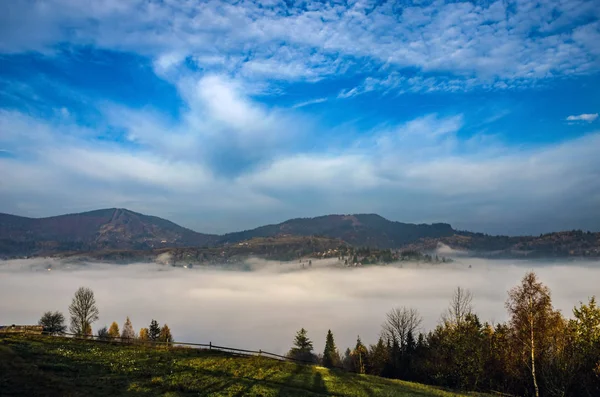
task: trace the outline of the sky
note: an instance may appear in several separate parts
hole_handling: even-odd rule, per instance
[[[0,2],[0,212],[37,217],[116,207],[163,217],[200,232],[223,233],[296,218],[328,214],[377,213],[392,220],[418,223],[447,222],[459,229],[504,234],[530,234],[569,229],[600,230],[600,4],[598,0],[436,1],[291,1],[97,0],[14,0]]]
[[[534,270],[542,282],[551,289],[553,306],[567,318],[573,318],[572,309],[599,292],[600,262],[522,262],[463,258],[454,263],[441,265],[409,264],[355,268],[334,268],[325,260],[316,260],[310,269],[299,269],[300,265],[291,263],[282,265],[255,260],[254,271],[243,272],[219,270],[215,267],[187,269],[151,264],[110,265],[105,263],[61,264],[54,259],[52,272],[45,270],[50,260],[40,258],[31,260],[0,261],[0,290],[12,299],[0,299],[0,324],[35,324],[45,311],[61,311],[68,318],[68,307],[77,288],[82,285],[93,290],[100,314],[93,326],[93,332],[116,321],[122,329],[126,317],[130,318],[136,331],[149,325],[152,319],[168,324],[177,342],[211,343],[223,346],[285,354],[291,346],[295,333],[302,327],[306,328],[318,354],[323,351],[327,330],[332,329],[339,352],[355,345],[357,336],[367,345],[376,343],[387,313],[394,308],[406,307],[416,309],[422,318],[421,332],[433,330],[446,310],[455,290],[459,286],[471,292],[473,309],[482,322],[498,323],[509,320],[505,305],[508,290],[516,286],[527,271]]]

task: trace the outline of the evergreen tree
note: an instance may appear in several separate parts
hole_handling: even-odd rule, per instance
[[[352,351],[348,347],[345,352],[344,357],[342,361],[343,368],[348,371],[352,371],[353,369],[352,355]]]
[[[307,331],[302,327],[301,330],[297,332],[294,342],[294,346],[288,353],[288,357],[299,360],[310,362],[315,362],[315,356],[313,353],[313,345],[311,340],[307,336]]]
[[[135,332],[129,317],[127,317],[121,334],[121,339],[126,342],[130,343],[131,342],[135,339]]]
[[[173,338],[170,329],[167,324],[164,324],[160,331],[159,337],[159,341],[162,342],[169,343],[173,342]]]
[[[322,365],[328,368],[336,367],[340,365],[341,360],[335,344],[333,335],[331,331],[332,330],[328,330],[323,356]]]
[[[109,338],[108,328],[105,326],[104,326],[97,331],[97,335],[98,339],[103,340],[108,340]]]
[[[110,327],[108,331],[108,335],[111,339],[115,340],[119,338],[120,336],[120,332],[118,324],[115,322],[113,322]]]
[[[371,345],[369,353],[369,368],[367,368],[367,372],[372,375],[383,376],[385,373],[386,364],[388,360],[388,351],[387,347],[384,343],[382,337],[380,337],[376,345]]]
[[[150,325],[148,330],[149,332],[149,340],[153,341],[157,341],[159,340],[160,332],[161,329],[157,321],[153,319]]]

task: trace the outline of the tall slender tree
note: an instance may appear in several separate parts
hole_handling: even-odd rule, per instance
[[[75,292],[71,305],[69,307],[69,312],[71,316],[71,323],[70,328],[71,332],[79,336],[84,336],[88,335],[88,331],[91,331],[91,324],[98,319],[99,311],[96,305],[93,291],[89,288],[81,287]]]
[[[553,327],[560,318],[560,314],[553,309],[550,292],[548,288],[540,282],[534,272],[529,272],[523,278],[520,285],[510,290],[506,306],[510,315],[510,323],[516,338],[520,342],[523,353],[527,353],[527,361],[535,396],[539,397],[540,393],[536,367],[539,359],[543,359],[544,349],[550,345],[549,337]]]
[[[323,366],[330,368],[340,366],[341,360],[331,330],[328,330],[325,346],[323,354]]]

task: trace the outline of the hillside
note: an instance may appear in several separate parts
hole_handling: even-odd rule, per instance
[[[0,388],[3,396],[43,395],[49,396],[162,395],[176,396],[191,395],[231,396],[363,396],[444,397],[479,394],[458,394],[419,384],[350,373],[256,357],[243,357],[212,351],[176,348],[169,349],[66,339],[41,336],[0,336]]]
[[[543,234],[538,236],[491,236],[479,233],[460,232],[452,236],[437,238],[427,238],[421,239],[404,247],[404,248],[419,251],[432,251],[442,243],[454,249],[468,251],[479,256],[504,257],[527,257],[531,258],[544,257],[549,258],[554,257],[558,258],[571,257],[600,257],[600,232],[585,232],[576,230]]]
[[[355,246],[367,246],[375,248],[397,248],[422,238],[435,238],[453,235],[455,232],[449,224],[440,223],[434,224],[413,224],[391,221],[375,214],[358,214],[354,215],[330,215],[312,218],[302,218],[292,219],[279,224],[269,225],[250,230],[227,234],[221,237],[220,242],[236,242],[246,240],[255,237],[270,237],[280,234],[288,234],[304,236],[313,235],[320,235],[332,238],[337,238]]]
[[[164,253],[165,249],[184,260],[185,256],[214,258],[220,256],[226,258],[238,256],[244,253],[282,260],[316,252],[315,248],[301,240],[291,242],[290,235],[301,238],[316,237],[335,241],[323,242],[322,249],[326,250],[343,243],[356,247],[366,247],[380,249],[431,251],[443,244],[455,249],[464,250],[478,256],[519,257],[600,257],[600,233],[573,231],[549,233],[538,236],[491,236],[486,234],[454,230],[448,223],[414,224],[391,221],[375,214],[337,215],[293,219],[277,224],[262,226],[254,229],[222,235],[203,234],[187,229],[165,219],[141,214],[124,209],[105,209],[95,211],[44,218],[28,218],[0,213],[0,258],[53,255],[72,255],[76,253],[91,253],[95,257],[139,258]],[[248,241],[253,241],[252,245],[255,249],[248,248]],[[175,249],[190,248],[185,251]]]
[[[249,256],[271,260],[292,260],[307,256],[321,255],[347,245],[343,240],[309,236],[293,236],[283,235],[278,237],[255,238],[243,242],[215,247],[173,247],[150,250],[102,250],[83,253],[74,251],[61,253],[59,256],[66,258],[85,260],[95,260],[126,263],[131,262],[160,262],[167,264],[187,265],[236,264],[243,263]]]
[[[141,214],[124,209],[105,209],[95,211],[44,218],[28,218],[5,214],[0,214],[0,253],[8,256],[17,255],[40,255],[68,251],[94,251],[106,249],[123,249],[142,250],[168,246],[201,246],[214,244],[216,236],[198,233],[161,218]]]

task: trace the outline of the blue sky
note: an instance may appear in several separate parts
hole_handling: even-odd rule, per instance
[[[167,218],[198,231],[221,232],[243,229],[292,218],[337,213],[378,213],[390,219],[408,222],[448,222],[458,228],[502,234],[534,233],[577,228],[600,231],[600,5],[597,0],[527,1],[342,1],[338,2],[146,0],[140,1],[13,0],[0,6],[0,211],[30,216],[45,216],[109,207],[122,207]]]

